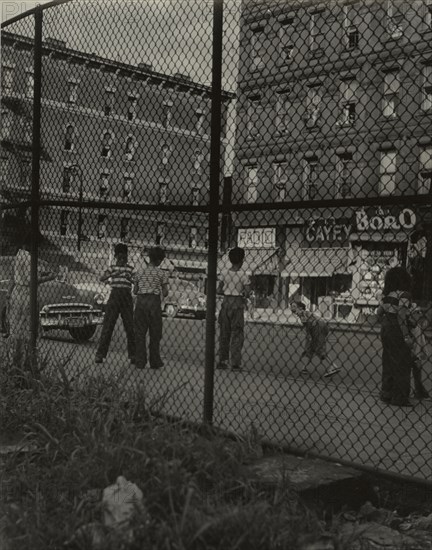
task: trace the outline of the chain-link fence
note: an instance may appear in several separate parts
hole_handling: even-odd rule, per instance
[[[71,0],[2,24],[2,210],[1,303],[5,354],[31,335],[30,347],[77,378],[116,373],[134,386],[144,385],[149,400],[169,415],[195,421],[206,420],[235,433],[257,432],[263,440],[291,449],[428,481],[431,477],[431,430],[432,216],[430,199],[432,171],[432,4],[429,0],[328,2],[259,0],[215,2],[86,2]],[[244,250],[244,261],[231,252],[237,246]]]

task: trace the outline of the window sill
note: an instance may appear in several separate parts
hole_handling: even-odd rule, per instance
[[[384,44],[398,43],[396,42],[398,42],[404,38],[404,34],[402,31],[401,34],[397,36],[393,35],[389,35],[389,34],[380,41]]]
[[[420,119],[421,119],[425,117],[431,117],[432,115],[432,107],[429,109],[424,109],[420,108],[418,113],[415,114],[415,118]]]
[[[324,49],[320,48],[316,48],[318,49],[310,50],[308,51],[307,56],[310,59],[316,59],[320,58],[324,56]]]
[[[321,128],[321,126],[317,124],[316,124],[309,126],[306,123],[304,128],[305,132],[312,133],[318,132]]]
[[[294,61],[294,59],[292,58],[285,60],[278,60],[277,62],[277,66],[280,67],[287,67],[291,65]]]
[[[261,72],[265,67],[264,65],[258,67],[254,66],[251,66],[250,68],[250,72],[253,73]]]
[[[339,122],[341,123],[336,122],[335,125],[336,128],[345,129],[355,129],[356,125],[356,123],[355,122],[351,123],[347,122]]]
[[[378,123],[395,122],[400,120],[400,118],[397,114],[395,115],[389,116],[381,115],[377,120]]]
[[[340,52],[341,57],[344,58],[348,58],[360,56],[362,53],[360,49],[358,48],[349,48],[343,47]]]

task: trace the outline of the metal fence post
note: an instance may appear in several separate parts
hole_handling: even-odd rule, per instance
[[[208,258],[207,301],[205,360],[204,395],[203,418],[205,423],[212,423],[213,412],[214,370],[215,350],[215,335],[216,325],[215,321],[216,309],[216,289],[218,245],[219,192],[220,188],[220,164],[221,114],[221,98],[222,88],[221,84],[222,62],[223,0],[213,0],[213,38],[212,61],[212,91],[211,114],[210,177],[209,213]]]
[[[39,221],[40,191],[39,187],[40,181],[41,125],[41,94],[42,72],[42,37],[43,15],[42,7],[35,9],[35,34],[34,57],[34,82],[33,105],[33,129],[32,152],[32,178],[31,201],[31,262],[30,285],[30,345],[32,361],[33,365],[36,359],[38,327],[39,322],[38,301],[38,287],[37,283],[38,275],[38,259]]]

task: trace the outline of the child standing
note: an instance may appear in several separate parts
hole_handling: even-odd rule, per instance
[[[377,310],[377,316],[381,321],[382,361],[382,380],[380,396],[382,401],[391,405],[406,407],[413,406],[409,400],[411,371],[413,366],[414,360],[412,352],[413,342],[410,324],[410,316],[412,309],[410,289],[412,284],[411,277],[405,268],[399,267],[393,267],[386,272],[384,281],[383,298]]]
[[[335,363],[331,363],[328,358],[326,349],[327,339],[329,332],[328,324],[326,320],[309,311],[306,311],[306,305],[300,301],[296,301],[291,304],[291,311],[300,318],[305,329],[306,333],[306,337],[305,348],[302,357],[307,357],[309,364],[315,354],[322,362],[326,360],[329,364],[324,375],[325,377],[329,377],[339,372],[342,368]],[[301,371],[302,374],[309,374],[306,365]]]
[[[154,247],[149,252],[149,258],[150,264],[137,271],[134,286],[134,292],[137,296],[134,319],[136,346],[136,366],[141,369],[145,368],[147,361],[146,336],[149,331],[149,352],[150,368],[158,369],[164,366],[160,354],[160,343],[162,336],[162,314],[161,297],[166,297],[168,294],[168,274],[159,267],[165,257],[165,253],[163,249],[159,247]]]
[[[218,289],[219,293],[223,293],[224,296],[218,320],[220,326],[219,359],[218,369],[224,369],[228,368],[229,358],[231,354],[231,366],[233,371],[241,371],[241,360],[242,348],[244,340],[244,312],[246,299],[249,293],[250,284],[250,280],[249,276],[243,268],[245,253],[243,248],[235,247],[229,251],[229,258],[231,265],[229,269],[222,273]]]
[[[117,319],[121,315],[126,334],[129,359],[133,365],[135,361],[135,344],[133,318],[133,302],[131,293],[134,273],[133,267],[128,264],[128,248],[126,244],[118,243],[114,249],[115,263],[108,268],[100,278],[101,282],[109,283],[111,287],[111,292],[106,307],[101,336],[96,354],[95,362],[99,364],[103,363],[108,351],[112,335]]]

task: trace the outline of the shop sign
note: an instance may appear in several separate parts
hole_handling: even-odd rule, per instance
[[[238,230],[237,241],[237,246],[244,248],[276,248],[276,228],[241,228]]]
[[[399,244],[368,243],[351,251],[352,261],[349,266],[352,276],[352,288],[351,292],[352,296],[355,300],[362,298],[372,302],[376,300],[383,288],[385,274],[389,268],[404,265],[404,254],[403,247]]]
[[[351,223],[338,223],[333,219],[318,219],[316,220],[310,220],[306,227],[305,238],[310,243],[316,242],[321,244],[325,242],[331,244],[336,242],[339,244],[348,240],[351,232]]]
[[[417,219],[414,211],[408,208],[404,208],[401,212],[395,215],[381,208],[376,209],[376,212],[371,216],[367,214],[364,207],[356,212],[356,225],[357,231],[365,231],[370,230],[375,231],[398,230],[410,230],[415,227]]]

